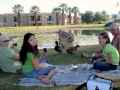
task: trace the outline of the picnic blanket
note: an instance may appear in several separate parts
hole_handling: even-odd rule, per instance
[[[47,85],[43,83],[39,80],[35,78],[24,78],[18,79],[21,81],[17,84],[13,84],[16,86],[37,86],[50,87],[55,85],[59,86],[72,85],[80,85],[86,81],[90,75],[95,75],[99,73],[97,73],[92,69],[87,70],[83,70],[80,64],[76,66],[78,68],[74,68],[76,67],[72,64],[68,65],[55,65],[58,69],[59,67],[59,72],[52,77],[51,79],[52,83],[51,85]],[[118,70],[113,70],[109,71],[104,71],[100,73],[108,73],[118,76],[120,76],[120,71]]]

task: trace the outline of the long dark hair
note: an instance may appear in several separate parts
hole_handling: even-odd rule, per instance
[[[36,56],[34,57],[39,57],[39,51],[37,46],[38,45],[34,46],[34,48],[28,43],[28,39],[31,38],[29,37],[33,35],[34,37],[35,35],[31,33],[26,33],[24,36],[23,44],[20,51],[20,60],[22,63],[23,66],[26,60],[27,52],[30,52],[34,54]]]
[[[104,37],[103,38],[107,39],[106,44],[110,43],[110,39],[108,33],[106,32],[101,32],[103,33],[98,34]]]

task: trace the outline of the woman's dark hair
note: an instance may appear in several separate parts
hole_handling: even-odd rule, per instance
[[[98,34],[104,37],[103,38],[107,39],[106,44],[109,43],[110,43],[110,39],[108,33],[106,32],[101,32],[103,33]]]
[[[23,66],[26,60],[27,52],[31,52],[32,53],[36,56],[38,57],[39,55],[39,51],[37,46],[38,45],[34,46],[34,48],[28,43],[28,39],[31,38],[29,37],[33,35],[34,37],[35,35],[31,33],[27,33],[24,35],[23,44],[20,51],[20,60],[22,63]]]

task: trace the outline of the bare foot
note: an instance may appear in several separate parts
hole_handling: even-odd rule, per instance
[[[36,78],[38,78],[40,80],[44,78],[46,78],[46,75],[42,75]]]
[[[49,79],[45,78],[44,78],[40,80],[48,85],[52,84],[51,83],[51,81]]]
[[[82,53],[81,53],[81,57],[88,58],[90,57],[86,54]]]

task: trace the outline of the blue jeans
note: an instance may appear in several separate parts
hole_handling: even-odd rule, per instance
[[[46,67],[38,71],[34,70],[31,71],[25,74],[24,73],[24,77],[29,78],[35,78],[42,75],[46,75],[52,70],[56,68],[53,66],[49,66],[47,67]]]
[[[111,70],[116,70],[117,69],[117,65],[108,64],[104,62],[95,62],[93,65],[93,69],[97,69],[102,71]]]

